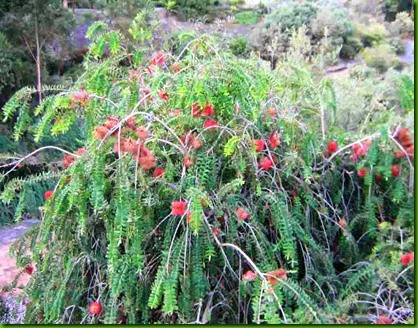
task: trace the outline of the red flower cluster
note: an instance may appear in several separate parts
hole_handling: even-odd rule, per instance
[[[86,149],[84,148],[79,148],[77,151],[77,153],[79,156],[83,156],[86,152]]]
[[[172,64],[171,67],[173,70],[173,71],[178,72],[180,71],[180,67],[179,63],[176,62]]]
[[[267,279],[269,283],[271,286],[275,286],[278,282],[278,281],[287,277],[286,271],[282,268],[280,268],[280,269],[268,272],[266,273],[268,274]]]
[[[150,66],[158,66],[162,67],[166,61],[165,54],[161,52],[158,52],[152,59],[150,63]]]
[[[395,138],[402,146],[405,150],[408,156],[412,158],[414,158],[414,145],[408,128],[401,128],[397,133],[395,137]],[[399,150],[395,151],[395,157],[397,158],[401,158],[405,156],[405,154],[402,150]]]
[[[172,211],[171,212],[172,215],[181,216],[182,216],[186,213],[187,209],[187,202],[183,201],[173,201],[171,204]]]
[[[97,315],[101,313],[102,309],[101,304],[98,302],[94,302],[90,304],[88,309],[90,314],[95,315]]]
[[[194,117],[198,118],[202,116],[207,117],[214,115],[214,108],[210,103],[206,103],[204,107],[200,107],[197,102],[195,102],[192,107],[192,117]]]
[[[246,219],[250,218],[250,213],[246,211],[242,208],[241,207],[237,209],[237,215],[240,220],[248,220]]]
[[[80,91],[76,93],[74,93],[70,103],[70,108],[75,108],[77,104],[78,105],[81,106],[85,106],[88,104],[90,97],[88,93],[82,89],[80,89]]]
[[[69,154],[65,154],[63,158],[63,165],[65,169],[69,167],[76,159],[76,157]]]
[[[192,148],[196,150],[200,148],[201,148],[202,144],[200,140],[196,137],[196,133],[191,133],[190,131],[186,133],[180,138],[184,145],[185,144],[187,146],[191,146]]]
[[[147,148],[143,145],[139,144],[139,152],[137,151],[138,154],[133,153],[137,162],[138,162],[143,170],[148,170],[154,167],[155,167],[156,163],[155,162],[155,158],[152,152]]]
[[[357,173],[359,176],[364,178],[366,176],[367,172],[365,167],[361,168],[361,169],[357,171]]]
[[[219,126],[219,123],[212,119],[209,119],[205,121],[203,126],[205,129],[214,128]]]
[[[327,150],[331,153],[333,153],[337,151],[338,147],[338,145],[336,141],[331,141],[327,143]]]
[[[248,281],[252,281],[256,278],[257,274],[254,272],[250,270],[249,270],[245,272],[242,277],[244,281],[245,280]]]
[[[397,177],[399,176],[400,172],[400,166],[397,164],[393,164],[391,167],[391,172],[392,176],[396,178]]]
[[[189,168],[192,164],[193,166],[194,161],[193,158],[188,157],[190,156],[185,156],[183,160],[183,162],[186,168]]]
[[[32,264],[27,264],[25,267],[25,273],[30,274],[28,275],[32,275],[34,271],[34,268]]]
[[[406,266],[407,265],[414,262],[414,252],[408,252],[410,253],[403,254],[401,257],[401,261],[402,265]]]
[[[157,178],[162,176],[163,174],[164,176],[165,170],[164,168],[156,168],[153,173],[153,177]]]
[[[392,324],[392,320],[388,317],[384,315],[380,315],[378,320],[374,323],[377,324]]]
[[[49,191],[46,191],[44,195],[46,200],[47,200],[53,195],[53,191],[51,190],[47,190]]]
[[[371,140],[367,140],[361,143],[357,143],[352,146],[352,155],[350,156],[350,160],[354,162],[357,161],[360,156],[365,156],[371,144]]]
[[[268,141],[269,141],[270,146],[274,149],[274,148],[278,147],[281,143],[281,142],[277,134],[278,133],[274,131],[270,136]]]
[[[137,162],[138,162],[143,170],[148,170],[156,166],[154,154],[142,143],[149,135],[148,131],[144,126],[138,127],[136,125],[136,119],[132,116],[124,122],[126,127],[122,129],[120,141],[116,139],[114,146],[114,151],[119,154],[128,153],[132,154]],[[100,126],[95,129],[95,137],[100,140],[104,140],[110,130],[119,124],[119,119],[112,117],[108,117],[105,121],[104,126]],[[138,140],[126,137],[126,135],[129,131],[134,132],[135,130]],[[111,135],[116,136],[119,136],[118,130],[117,130]]]
[[[160,90],[158,93],[159,97],[164,101],[167,101],[169,99],[168,95],[164,90]]]
[[[255,139],[257,140],[253,140],[254,145],[257,152],[263,151],[265,147],[265,143],[264,141],[260,139]]]
[[[270,170],[273,166],[273,162],[268,157],[264,157],[260,159],[258,163],[260,167],[264,170]]]

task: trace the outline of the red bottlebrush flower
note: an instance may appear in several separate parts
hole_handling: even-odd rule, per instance
[[[161,176],[165,173],[165,169],[163,168],[156,168],[153,173],[153,177],[157,178]]]
[[[276,132],[273,132],[269,138],[269,143],[272,148],[274,148],[278,147],[281,143],[279,138]]]
[[[411,145],[405,149],[406,151],[408,156],[412,158],[414,158],[414,146],[413,144]]]
[[[397,164],[395,164],[391,166],[391,170],[392,176],[396,178],[397,177],[399,176],[400,172],[400,166]]]
[[[95,315],[99,315],[101,313],[102,309],[101,304],[98,302],[94,302],[90,304],[88,309],[90,314]]]
[[[181,110],[180,109],[177,109],[173,110],[171,114],[172,116],[176,116],[181,115]]]
[[[237,209],[237,215],[240,220],[248,220],[246,219],[250,218],[250,213],[247,212],[242,208],[241,207]]]
[[[333,153],[337,151],[338,147],[338,145],[336,141],[331,141],[327,143],[327,150],[331,153]]]
[[[187,145],[191,145],[193,149],[197,149],[201,148],[202,144],[199,139],[196,138],[196,134],[194,133],[187,132],[181,137],[181,141],[187,146]]]
[[[218,126],[218,124],[215,120],[211,119],[207,119],[209,120],[206,120],[203,126],[205,129],[214,128]]]
[[[202,111],[200,107],[199,107],[197,102],[195,102],[192,106],[192,111],[191,113],[192,117],[198,118],[201,117],[202,113]]]
[[[374,323],[377,324],[392,324],[392,320],[388,317],[384,315],[380,315],[378,320]]]
[[[151,100],[152,98],[151,94],[151,90],[149,88],[145,88],[143,91],[145,96]]]
[[[249,281],[253,281],[256,277],[258,275],[254,272],[250,270],[246,271],[242,276],[243,280]]]
[[[81,104],[82,105],[87,105],[90,97],[89,96],[87,92],[81,89],[80,91],[74,94],[71,100],[71,103],[70,108],[74,108],[74,104],[77,103]]]
[[[344,229],[347,227],[347,221],[343,218],[341,218],[338,222],[340,226]]]
[[[414,262],[414,252],[411,252],[401,255],[401,261],[402,265],[406,266],[407,265]]]
[[[119,120],[117,118],[113,117],[107,117],[107,118],[104,124],[105,127],[110,130],[116,126],[119,122]]]
[[[268,274],[267,279],[268,281],[271,286],[275,286],[278,282],[278,281],[287,277],[286,271],[284,269],[280,268],[280,269],[272,271],[267,273]]]
[[[167,101],[169,97],[168,98],[168,94],[163,90],[160,90],[158,93],[159,97],[164,101]]]
[[[357,161],[357,159],[361,156],[365,156],[371,144],[371,140],[367,140],[362,143],[357,143],[352,146],[352,149],[353,153],[350,158],[352,162],[353,161]]]
[[[265,146],[265,145],[264,141],[260,139],[255,139],[257,140],[253,140],[253,142],[255,146],[256,151],[259,152],[263,150]]]
[[[376,172],[375,177],[376,181],[379,182],[382,180],[382,175],[377,173]]]
[[[69,167],[76,159],[76,157],[68,154],[65,154],[63,158],[63,165],[65,169]]]
[[[166,59],[164,53],[160,52],[158,52],[152,59],[150,63],[151,66],[160,66],[160,67],[165,63]]]
[[[155,159],[156,158],[152,155],[148,156],[143,156],[139,157],[138,161],[140,165],[143,170],[149,170],[156,166]]]
[[[268,110],[269,115],[273,117],[274,115],[275,117],[276,111],[274,107],[270,107]]]
[[[176,72],[180,71],[180,67],[179,63],[176,62],[172,64],[171,67],[175,72]]]
[[[214,108],[211,104],[207,103],[204,108],[202,112],[202,115],[207,116],[215,115],[214,114]]]
[[[186,213],[187,209],[187,202],[183,201],[173,201],[171,204],[172,211],[171,212],[172,215],[181,216],[182,216]]]
[[[133,154],[135,154],[136,148],[137,150],[137,145],[135,141],[132,139],[131,138],[127,139],[124,138],[120,140],[120,144],[121,152],[127,152]],[[119,153],[119,148],[118,150],[119,144],[118,140],[116,140],[114,147],[114,151],[117,153]]]
[[[195,137],[191,143],[192,147],[192,148],[196,150],[200,148],[201,148],[202,144],[200,140],[196,138]]]
[[[265,158],[260,159],[258,163],[260,167],[264,170],[269,170],[273,167],[273,163],[272,162],[268,157],[263,157]]]
[[[94,137],[98,140],[104,140],[105,137],[109,131],[109,129],[104,126],[100,126],[96,128],[94,132]]]
[[[221,232],[221,230],[217,227],[212,227],[211,230],[214,236],[219,236]]]
[[[86,149],[84,148],[79,148],[77,151],[77,153],[79,156],[83,156],[86,152]]]
[[[28,275],[32,275],[34,271],[34,268],[32,264],[27,264],[25,267],[25,273],[30,274]]]
[[[189,223],[191,222],[192,213],[190,212],[189,211],[186,217],[186,222]]]
[[[51,190],[47,190],[49,191],[46,191],[44,195],[46,200],[51,199],[49,198],[53,195],[53,191]]]
[[[136,129],[136,119],[135,117],[131,117],[126,120],[126,126],[131,129],[134,130]]]
[[[364,166],[363,168],[357,171],[358,176],[365,178],[363,177],[365,177],[367,172],[366,173],[366,169]]]
[[[148,138],[149,134],[148,130],[143,126],[141,126],[137,128],[136,131],[137,136],[140,140],[144,140]]]
[[[396,150],[394,153],[395,158],[399,159],[404,157],[405,155],[405,153],[401,150]]]
[[[193,166],[194,161],[193,159],[187,156],[185,158],[184,156],[183,162],[186,168],[189,168],[192,164]]]

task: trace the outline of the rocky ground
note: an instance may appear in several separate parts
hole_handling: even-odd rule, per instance
[[[16,267],[16,263],[15,259],[9,256],[9,250],[12,244],[30,228],[39,223],[39,221],[37,220],[26,219],[18,224],[0,229],[0,324],[5,323],[21,323],[24,315],[25,309],[24,302],[17,297],[21,294],[21,288],[15,288],[10,291],[3,291],[5,287],[6,287],[14,281],[19,274],[20,270]],[[18,287],[26,286],[31,276],[23,272],[18,279],[17,284]]]

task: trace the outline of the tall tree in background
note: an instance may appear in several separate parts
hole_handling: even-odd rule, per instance
[[[45,48],[55,43],[59,49],[63,49],[68,43],[68,39],[75,22],[72,14],[62,6],[62,0],[25,0],[7,1],[1,7],[3,19],[2,29],[8,37],[15,45],[25,47],[35,62],[36,66],[36,86],[38,93],[39,101],[42,101],[42,76],[43,56],[45,52]]]

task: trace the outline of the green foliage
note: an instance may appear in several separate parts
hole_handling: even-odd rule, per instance
[[[235,18],[238,23],[246,25],[253,25],[257,23],[260,17],[258,13],[257,12],[249,11],[242,11],[244,12],[240,12],[235,15]]]
[[[384,72],[390,67],[399,65],[399,61],[389,45],[383,44],[375,47],[369,48],[365,48],[362,53],[363,58],[368,66],[375,68],[380,72]]]
[[[352,36],[354,31],[352,22],[348,17],[348,12],[344,8],[338,7],[332,2],[322,5],[312,1],[304,1],[302,2],[292,2],[289,4],[283,4],[266,16],[262,26],[252,32],[252,43],[256,50],[261,52],[262,56],[269,59],[273,58],[276,59],[284,52],[288,52],[290,47],[292,34],[302,28],[311,47],[309,55],[314,55],[322,53],[327,54],[334,52],[339,53],[341,48],[347,44],[348,49],[344,49],[342,56],[347,56],[348,51],[351,58],[360,50],[349,41]],[[326,42],[328,45],[326,50],[323,46]]]
[[[236,56],[246,58],[250,55],[251,50],[247,40],[245,37],[237,37],[229,44],[229,48],[232,53]]]
[[[381,287],[397,285],[395,308],[413,304],[413,269],[400,266],[399,255],[413,250],[413,181],[408,180],[413,168],[406,159],[396,159],[401,166],[401,175],[396,178],[390,175],[395,145],[384,131],[393,131],[396,121],[375,133],[368,153],[357,162],[350,160],[352,149],[342,147],[367,136],[363,131],[348,134],[336,124],[341,104],[338,90],[329,79],[314,71],[323,60],[322,55],[305,57],[308,47],[301,31],[291,34],[289,55],[284,57],[273,71],[257,58],[236,58],[207,36],[186,44],[179,55],[159,57],[145,49],[151,32],[143,16],[138,14],[127,37],[99,22],[88,31],[93,42],[85,62],[85,71],[73,87],[53,90],[35,110],[36,119],[32,120],[25,108],[34,89],[20,90],[5,107],[5,120],[15,120],[15,137],[27,134],[41,141],[52,135],[64,135],[81,123],[85,137],[79,140],[86,152],[74,154],[72,165],[29,177],[8,180],[0,197],[6,204],[29,196],[30,190],[16,195],[15,190],[45,179],[55,181],[53,196],[44,203],[42,225],[17,242],[12,250],[22,267],[31,261],[37,268],[23,293],[29,298],[25,320],[29,323],[117,323],[121,318],[130,323],[337,323],[343,317],[354,320],[359,316],[379,315],[373,304],[352,303],[364,291],[383,300],[383,308],[391,309],[391,294],[381,292]],[[323,155],[327,140],[338,139],[340,150],[331,160]],[[87,309],[94,300],[102,304],[102,314],[93,316]],[[148,135],[140,140],[132,126],[146,128]],[[205,129],[206,115],[218,122],[217,126]],[[255,139],[265,141],[263,150],[255,152]],[[371,174],[364,178],[355,173],[364,166]],[[103,136],[99,132],[112,122],[117,124]],[[374,171],[382,172],[383,180],[377,183],[373,177]],[[280,145],[272,147],[272,135],[280,139]],[[164,168],[164,174],[156,176],[153,167]],[[132,149],[125,146],[130,137],[136,143]],[[398,322],[406,322],[413,314],[408,312]],[[254,280],[246,278],[248,269],[254,271]],[[149,157],[156,161],[151,169],[147,166]],[[201,117],[193,109],[205,108]],[[173,62],[183,69],[172,69]],[[401,283],[396,281],[396,276],[404,277]]]
[[[201,18],[209,13],[210,8],[213,4],[213,0],[175,0],[175,5],[171,7],[176,13],[179,19],[182,20],[196,19]]]

